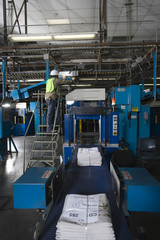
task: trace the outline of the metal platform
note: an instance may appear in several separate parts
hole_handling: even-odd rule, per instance
[[[99,145],[99,149],[102,155],[103,163],[101,167],[77,167],[77,155],[78,147],[76,147],[71,160],[68,165],[66,170],[64,173],[64,177],[60,189],[59,194],[56,199],[55,204],[52,208],[44,226],[44,228],[40,238],[42,240],[51,240],[55,239],[56,229],[56,225],[62,211],[65,198],[66,194],[82,194],[87,195],[91,194],[106,193],[110,203],[111,212],[113,225],[116,237],[117,240],[127,240],[131,239],[127,223],[123,214],[122,209],[118,209],[116,202],[112,187],[110,175],[103,153],[102,149]]]

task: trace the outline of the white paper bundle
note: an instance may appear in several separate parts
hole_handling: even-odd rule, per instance
[[[78,151],[77,158],[77,162],[78,166],[101,166],[102,164],[102,157],[97,147],[92,147],[94,148],[79,148]]]
[[[65,202],[61,216],[57,224],[56,240],[79,240],[77,239],[84,240],[114,240],[115,236],[112,224],[109,205],[108,199],[107,199],[105,194],[99,194],[86,196],[86,195],[71,194],[66,196]]]

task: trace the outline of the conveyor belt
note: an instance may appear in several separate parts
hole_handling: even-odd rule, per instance
[[[51,240],[55,239],[56,227],[57,222],[61,214],[63,207],[65,196],[70,193],[75,194],[84,194],[88,195],[91,194],[106,193],[110,203],[112,218],[113,225],[116,237],[117,240],[129,240],[130,238],[129,230],[124,216],[122,210],[117,207],[115,197],[112,189],[111,182],[110,173],[107,167],[106,162],[104,158],[102,149],[99,145],[99,149],[102,155],[103,163],[101,167],[77,167],[77,155],[78,147],[76,147],[72,157],[71,162],[68,168],[64,173],[64,177],[59,194],[55,204],[52,208],[44,226],[44,228],[41,237],[42,240]]]

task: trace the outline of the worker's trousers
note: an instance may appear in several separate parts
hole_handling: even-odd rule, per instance
[[[51,99],[46,99],[46,102],[48,106],[47,115],[47,132],[48,132],[52,131],[53,127],[55,114],[56,106],[56,101],[52,99],[50,100]]]

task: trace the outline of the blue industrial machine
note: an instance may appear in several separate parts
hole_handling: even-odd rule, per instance
[[[30,102],[30,108],[31,112],[34,112],[34,122],[35,136],[38,128],[38,127],[41,123],[41,115],[40,106],[40,102],[39,100],[38,105],[36,102]],[[37,104],[37,108],[36,105],[36,103]],[[34,111],[35,109],[35,113]],[[36,107],[36,110],[35,108]]]
[[[132,85],[128,87],[118,87],[112,90],[112,91],[110,95],[110,99],[115,98],[116,111],[119,112],[119,140],[125,139],[125,141],[129,144],[128,148],[136,155],[137,145],[137,139],[140,138],[149,138],[150,136],[150,106],[146,104],[147,105],[143,105],[141,102],[141,87],[138,85]]]
[[[13,114],[12,112],[13,118],[13,122],[12,135],[17,136],[24,136],[30,120],[31,118],[31,114],[32,114],[31,112],[27,112],[26,109],[27,108],[17,108],[12,110]],[[33,125],[33,120],[32,123],[29,128],[27,135],[33,135],[34,126]]]
[[[119,162],[117,162],[116,166],[114,162],[110,162],[110,167],[114,189],[115,194],[117,198],[118,205],[123,207],[125,213],[132,212],[160,212],[160,183],[144,168],[139,166],[131,167],[123,167],[117,166]]]
[[[86,144],[97,143],[103,145],[106,150],[110,153],[119,147],[119,127],[118,129],[119,114],[116,112],[112,112],[111,109],[107,109],[105,105],[105,89],[83,89],[79,90],[77,89],[66,95],[66,113],[64,117],[65,136],[64,151],[64,159],[65,165],[71,157],[73,151],[76,144],[80,144],[84,143]]]
[[[49,189],[51,185],[51,181],[54,177],[56,170],[55,168],[51,167],[32,167],[13,184],[13,190],[14,208],[25,209],[46,209],[52,198],[52,191]]]
[[[160,184],[146,169],[142,168],[138,168],[134,167],[136,168],[119,168],[122,178],[124,182],[124,192],[123,190],[124,197],[123,195],[124,200],[123,204],[127,209],[129,211],[150,212],[160,212]]]
[[[18,152],[18,151],[13,140],[11,136],[11,132],[12,126],[13,125],[11,121],[12,117],[11,109],[10,108],[0,107],[0,160],[2,160],[5,154],[6,155],[7,153],[11,153],[11,144],[13,144],[13,146],[16,152]]]

